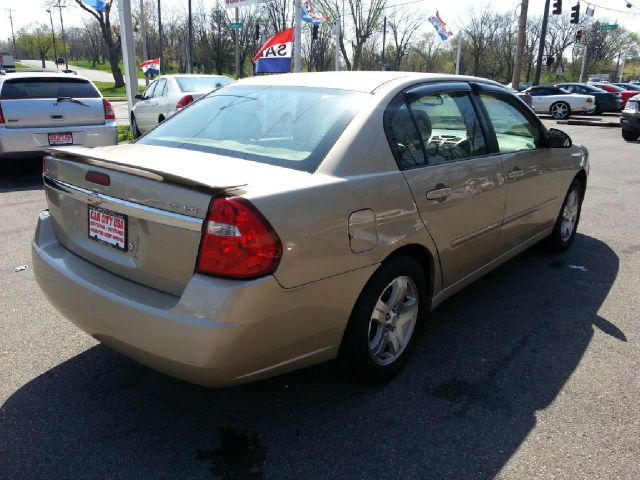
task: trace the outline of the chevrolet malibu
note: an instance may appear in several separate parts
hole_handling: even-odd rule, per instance
[[[554,249],[566,250],[574,240],[588,175],[588,151],[559,130],[545,128],[527,106],[499,84],[480,78],[392,72],[337,72],[254,77],[231,84],[196,101],[133,144],[101,148],[61,147],[50,150],[42,169],[49,208],[40,214],[33,244],[33,266],[38,283],[53,305],[68,319],[97,340],[142,363],[173,376],[204,385],[223,386],[256,380],[338,357],[360,379],[371,382],[387,380],[404,365],[415,345],[419,328],[432,309],[459,290],[543,238]]]

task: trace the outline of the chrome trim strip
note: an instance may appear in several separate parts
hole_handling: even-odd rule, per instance
[[[545,207],[554,202],[558,199],[558,196],[554,196],[554,197],[543,202],[542,203],[523,211],[505,218],[502,223],[503,226],[513,222],[530,214]]]
[[[500,227],[502,223],[498,222],[473,232],[462,237],[460,237],[452,241],[451,246],[453,247],[457,247],[484,234],[488,233]]]
[[[63,182],[59,180],[55,180],[45,175],[43,176],[45,185],[46,185],[87,204],[93,204],[144,220],[169,226],[197,232],[201,232],[202,228],[203,219],[180,214],[147,206],[113,197]]]

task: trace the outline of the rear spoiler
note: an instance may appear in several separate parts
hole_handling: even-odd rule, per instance
[[[83,147],[56,147],[45,149],[48,154],[45,158],[81,163],[124,173],[156,181],[185,186],[200,191],[211,194],[221,194],[247,185],[245,184],[215,185],[203,182],[174,173],[157,170],[145,166],[132,164],[124,162],[119,158],[115,158],[107,153]]]

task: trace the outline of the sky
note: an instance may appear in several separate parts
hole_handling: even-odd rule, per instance
[[[449,0],[443,1],[423,0],[403,7],[417,9],[425,14],[424,30],[432,28],[426,21],[426,17],[430,16],[437,9],[444,20],[455,34],[470,9],[479,9],[488,4],[498,11],[517,10],[520,0],[514,0]],[[43,0],[0,0],[0,38],[7,39],[11,36],[8,8],[13,9],[13,22],[15,31],[36,22],[50,24],[49,15],[45,10]],[[630,10],[626,8],[627,0],[590,0],[596,5],[594,20],[600,20],[607,19],[635,32],[640,33],[640,0],[629,0],[633,6]],[[62,9],[65,27],[73,25],[82,25],[82,18],[89,15],[77,6],[73,0],[67,0],[69,7]],[[163,11],[171,9],[186,10],[187,0],[162,0]],[[529,0],[529,15],[542,15],[544,8],[544,0]],[[215,4],[215,0],[193,0],[194,5],[202,3],[207,11]],[[574,0],[563,0],[563,10],[568,11],[575,2]],[[58,32],[60,27],[58,11],[54,10],[54,27]],[[406,3],[412,0],[388,0],[386,4],[391,5]],[[605,10],[604,7],[621,11],[627,13],[621,13]],[[581,3],[581,15],[586,7],[584,0]],[[131,0],[136,4],[138,0]]]

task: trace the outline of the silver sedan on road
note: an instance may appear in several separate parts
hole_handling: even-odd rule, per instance
[[[226,76],[210,75],[168,75],[159,77],[148,86],[144,93],[136,96],[139,101],[132,109],[130,120],[133,133],[136,138],[146,132],[195,100],[209,92],[234,81]]]
[[[91,81],[81,76],[51,72],[13,73],[0,76],[0,158],[14,158],[37,155],[43,153],[44,149],[54,146],[76,145],[90,147],[115,145],[117,141],[117,131],[115,115],[111,104],[104,98]]]

